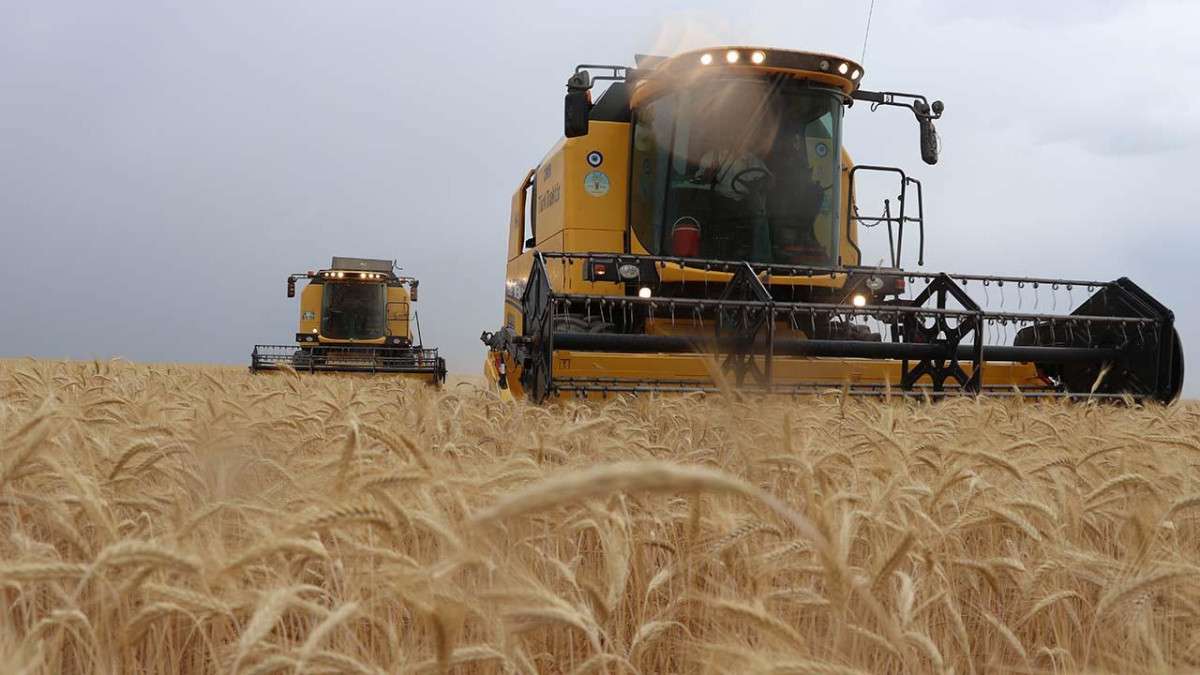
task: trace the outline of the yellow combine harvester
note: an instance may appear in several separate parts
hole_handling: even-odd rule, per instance
[[[725,47],[683,53],[670,58],[638,56],[635,67],[581,65],[567,82],[564,137],[524,179],[512,199],[503,326],[481,336],[490,349],[484,373],[504,394],[541,401],[551,397],[715,390],[727,384],[763,392],[800,393],[845,386],[855,393],[907,392],[1122,396],[1170,401],[1179,395],[1183,379],[1182,353],[1171,312],[1126,278],[1112,282],[917,272],[902,268],[906,230],[917,229],[918,265],[922,265],[925,235],[921,183],[898,168],[854,164],[842,146],[844,110],[856,102],[908,108],[919,122],[921,155],[928,164],[937,163],[938,141],[934,125],[944,106],[919,95],[863,90],[861,64],[831,55],[761,48]],[[869,217],[861,214],[854,193],[866,174],[896,180],[897,198]],[[867,268],[860,246],[860,225],[888,230],[888,262]],[[593,103],[591,87],[601,79],[612,83]]]
[[[389,373],[422,379],[432,384],[442,384],[445,380],[447,367],[435,348],[426,348],[421,345],[419,323],[410,320],[410,302],[417,302],[418,279],[397,275],[394,261],[334,256],[329,269],[289,275],[287,282],[287,297],[294,297],[297,280],[307,279],[308,283],[301,292],[299,325],[295,345],[255,345],[251,360],[251,371],[272,370],[286,365],[303,372]],[[412,330],[415,324],[417,335],[415,342]]]

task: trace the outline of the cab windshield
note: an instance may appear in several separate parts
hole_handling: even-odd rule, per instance
[[[347,340],[374,339],[384,336],[386,331],[386,290],[384,284],[376,283],[326,283],[322,299],[321,332],[323,337]]]
[[[785,264],[834,265],[838,256],[841,99],[837,94],[782,75],[763,79],[710,79],[657,97],[636,111],[632,159],[631,222],[635,235],[648,252],[659,255]]]

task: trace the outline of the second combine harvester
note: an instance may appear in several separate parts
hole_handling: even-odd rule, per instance
[[[1121,396],[1170,402],[1183,388],[1183,355],[1171,312],[1130,280],[1098,281],[917,272],[902,267],[906,228],[910,247],[917,230],[918,265],[923,264],[924,228],[920,183],[898,168],[853,164],[842,145],[843,110],[856,102],[908,108],[917,118],[923,160],[936,164],[939,144],[933,124],[944,107],[919,95],[863,90],[861,64],[831,55],[771,49],[732,47],[686,52],[670,58],[638,56],[635,67],[581,65],[567,82],[564,137],[522,182],[511,201],[503,326],[482,336],[490,351],[484,374],[506,394],[541,401],[552,397],[713,390],[728,385],[764,392],[799,393],[847,385],[855,394],[891,391]],[[859,214],[855,184],[868,173],[895,179],[899,196],[871,218]],[[865,268],[858,225],[887,225],[889,258],[883,266]],[[595,103],[591,89],[601,79],[612,83]]]
[[[417,279],[397,274],[394,261],[387,260],[334,256],[328,269],[292,274],[287,278],[287,297],[295,297],[297,280],[308,280],[300,299],[300,314],[295,345],[256,345],[251,356],[251,371],[276,370],[285,365],[299,372],[323,372],[395,374],[439,385],[446,380],[446,365],[436,348],[427,348],[421,343],[419,323],[410,320],[410,303],[417,301]]]

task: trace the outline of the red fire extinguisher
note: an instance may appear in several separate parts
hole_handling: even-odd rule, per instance
[[[701,229],[697,220],[691,217],[686,216],[678,219],[671,228],[672,251],[675,256],[684,257],[699,257]]]

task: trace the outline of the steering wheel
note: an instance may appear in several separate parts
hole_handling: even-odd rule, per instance
[[[742,195],[749,195],[753,188],[751,184],[765,179],[770,180],[774,180],[774,176],[768,169],[761,167],[749,167],[738,172],[733,176],[730,182],[731,189],[736,193]],[[756,179],[750,176],[758,176]]]

